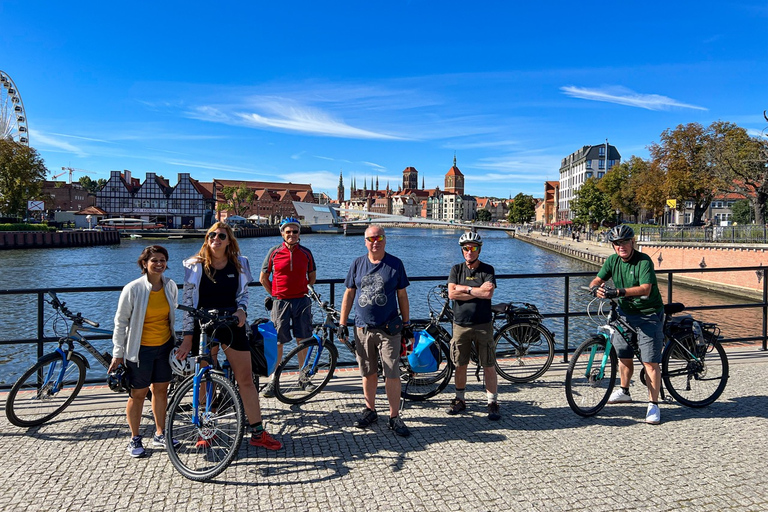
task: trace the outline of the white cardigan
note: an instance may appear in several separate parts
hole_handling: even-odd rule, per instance
[[[113,358],[123,358],[138,364],[138,357],[146,311],[152,286],[145,274],[139,278],[127,284],[123,289],[120,296],[114,321],[113,344]],[[170,307],[169,318],[170,329],[173,336],[175,330],[175,316],[178,294],[178,288],[175,282],[169,278],[162,276],[163,286],[166,298]]]

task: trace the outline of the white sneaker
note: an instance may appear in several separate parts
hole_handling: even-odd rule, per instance
[[[632,398],[631,398],[630,394],[626,393],[620,387],[613,392],[609,398],[608,404],[625,403],[632,402]]]
[[[649,402],[646,417],[646,423],[655,425],[660,423],[660,410],[658,405]]]

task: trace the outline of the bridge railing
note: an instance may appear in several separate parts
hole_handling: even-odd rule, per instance
[[[585,272],[522,274],[504,274],[496,276],[497,281],[543,279],[551,282],[550,295],[562,297],[562,310],[542,308],[545,321],[549,318],[562,322],[562,329],[552,329],[555,333],[559,352],[563,362],[568,362],[568,355],[583,340],[578,337],[573,341],[573,320],[589,316],[587,310],[571,310],[570,304],[586,302],[572,299],[575,293],[583,293],[573,284],[577,279],[580,286],[586,278],[594,277],[595,271]],[[0,290],[0,296],[22,297],[32,295],[36,296],[37,325],[35,338],[18,338],[0,339],[0,346],[17,345],[35,345],[38,358],[45,354],[45,343],[56,342],[58,338],[45,334],[45,315],[48,307],[44,299],[45,293],[49,290],[64,294],[103,292],[118,292],[122,287],[106,286],[104,287],[88,287]],[[761,299],[750,302],[731,304],[726,303],[687,307],[685,311],[734,310],[757,309],[762,322],[755,331],[757,335],[738,337],[724,337],[722,342],[761,342],[763,351],[768,349],[768,279],[762,279],[763,288]],[[667,277],[667,293],[666,302],[672,302],[674,288],[686,285],[676,283],[674,275],[711,272],[741,272],[748,271],[763,272],[765,267],[754,267],[657,270],[657,275]],[[343,279],[319,279],[316,284],[320,286],[327,286],[329,290],[327,297],[330,303],[337,305],[344,290]],[[413,282],[425,282],[446,283],[446,276],[417,276],[408,278]],[[423,300],[422,297],[411,295],[410,302]],[[8,389],[12,383],[0,384],[0,389]],[[106,336],[88,338],[91,339],[108,339]],[[260,283],[254,282],[249,286],[260,287]],[[90,379],[86,382],[99,382],[99,379]],[[4,370],[0,361],[0,373]]]

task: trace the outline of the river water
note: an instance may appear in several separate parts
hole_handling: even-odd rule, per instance
[[[197,252],[203,240],[125,240],[118,246],[0,251],[1,289],[8,290],[39,288],[69,288],[103,286],[122,286],[140,275],[136,261],[145,245],[157,243],[167,247],[170,257],[167,275],[180,284],[184,281],[181,261]],[[463,261],[457,242],[461,232],[456,230],[409,228],[388,228],[387,233],[387,251],[403,260],[409,276],[434,276],[444,283],[451,265]],[[481,258],[495,267],[497,274],[529,274],[583,272],[596,273],[596,267],[539,248],[512,238],[502,231],[481,232],[485,242]],[[312,250],[317,262],[317,279],[344,278],[353,259],[365,253],[363,236],[310,234],[302,236],[302,243]],[[499,280],[493,302],[522,301],[536,304],[543,313],[563,312],[564,278],[548,278]],[[0,309],[3,313],[1,340],[36,338],[36,297],[32,295],[0,296]],[[59,295],[71,310],[100,323],[103,328],[111,329],[119,292],[79,293],[62,291]],[[761,320],[757,309],[698,312],[695,316],[719,323],[725,337],[756,336],[760,334]],[[29,345],[0,345],[0,386],[12,383],[36,359],[36,349]],[[263,259],[270,248],[280,242],[280,237],[239,239],[242,252],[249,257],[255,281]],[[691,306],[739,303],[735,298],[683,288],[677,285],[673,299]],[[413,318],[424,318],[428,315],[427,294],[436,282],[413,282],[408,290]],[[589,298],[577,292],[578,286],[588,284],[592,277],[571,278],[570,312],[585,311]],[[573,348],[595,327],[585,318],[571,319],[569,345]],[[266,316],[263,306],[264,293],[260,287],[251,288],[249,317]],[[563,339],[563,322],[559,319],[547,319],[546,324],[554,332],[559,346]],[[88,378],[103,375],[101,366],[92,361]],[[46,335],[54,336],[49,314],[50,308],[46,305]],[[105,340],[93,343],[102,351],[111,351],[111,342]],[[329,285],[318,285],[318,291],[328,300]],[[343,286],[337,284],[335,302],[340,305]],[[665,284],[661,283],[662,295],[666,298]]]

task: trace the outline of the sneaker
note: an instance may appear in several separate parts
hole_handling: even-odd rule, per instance
[[[309,393],[314,392],[317,388],[316,384],[315,386],[310,380],[302,381],[300,380],[299,383],[300,387],[305,391]]]
[[[368,427],[377,421],[378,417],[376,412],[370,409],[366,408],[362,413],[359,419],[356,420],[354,425],[358,428],[364,429]]]
[[[609,398],[608,403],[609,404],[623,403],[627,403],[632,402],[632,398],[631,398],[630,394],[624,392],[624,389],[619,388],[613,392]]]
[[[451,415],[455,415],[465,410],[466,406],[465,401],[457,398],[454,398],[451,402],[450,407],[446,410],[447,414]]]
[[[501,416],[499,410],[499,406],[497,402],[492,402],[487,405],[488,415],[488,419],[492,421],[497,421],[501,419]]]
[[[164,448],[166,447],[166,440],[164,432],[159,435],[155,434],[152,441],[153,447],[157,447]],[[172,442],[173,448],[176,449],[181,444],[179,440],[173,439]]]
[[[275,388],[274,381],[270,381],[265,387],[263,390],[262,396],[266,398],[271,398],[275,397]]]
[[[135,458],[139,458],[145,456],[145,450],[142,443],[142,436],[139,435],[131,438],[128,445],[127,450],[130,456]]]
[[[262,430],[260,433],[252,432],[250,441],[249,442],[250,445],[258,447],[263,447],[269,450],[278,450],[282,448],[283,444],[270,435],[266,430]]]
[[[647,409],[646,420],[645,420],[647,424],[653,424],[655,425],[660,423],[660,410],[658,404],[649,403]]]
[[[394,431],[395,434],[402,437],[406,437],[410,436],[410,431],[399,416],[393,418],[389,418],[388,424],[388,428]]]
[[[202,437],[199,437],[195,445],[196,449],[207,449],[211,447],[212,442],[213,438],[209,439],[206,439]]]

